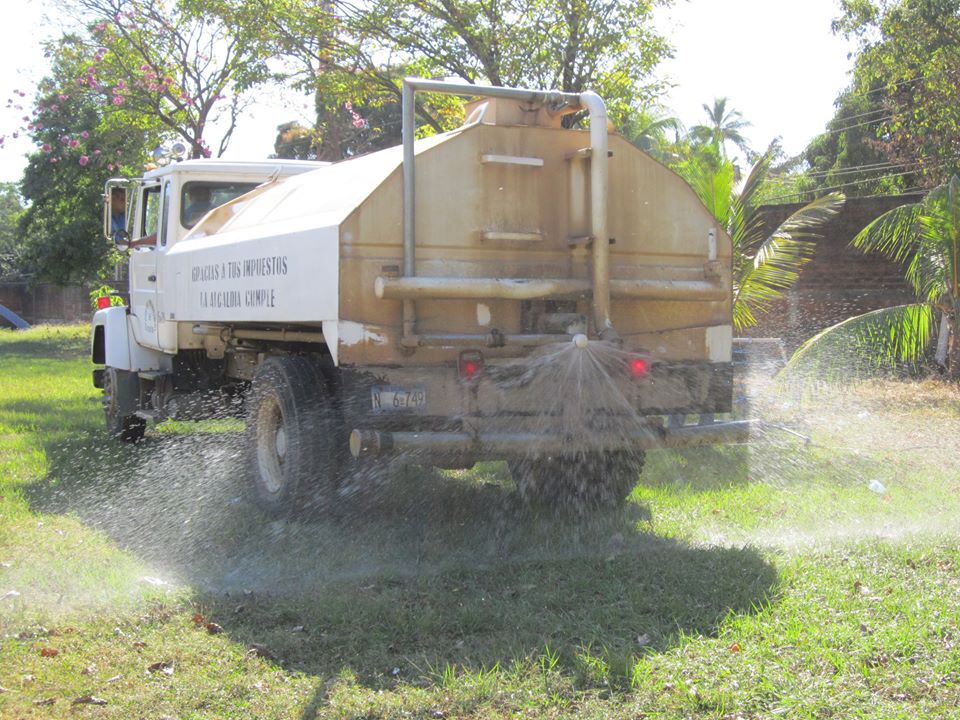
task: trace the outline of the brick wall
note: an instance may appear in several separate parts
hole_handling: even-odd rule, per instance
[[[75,286],[65,287],[42,283],[31,286],[24,282],[18,283],[0,283],[0,303],[19,315],[32,324],[47,323],[83,322],[89,320],[92,312],[89,297],[89,293],[92,288]],[[127,281],[116,280],[108,283],[123,293],[127,290]],[[0,318],[0,326],[6,323]]]
[[[877,255],[867,255],[849,246],[856,234],[875,218],[894,207],[919,200],[921,196],[901,196],[848,199],[843,210],[823,228],[821,238],[816,241],[816,251],[811,261],[805,265],[796,284],[769,313],[760,317],[760,324],[744,334],[753,337],[782,337],[789,350],[818,332],[849,317],[872,310],[913,301],[914,295],[903,276],[903,268]],[[762,209],[768,235],[802,204],[766,206]]]

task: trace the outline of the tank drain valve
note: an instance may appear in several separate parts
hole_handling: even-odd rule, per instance
[[[585,349],[588,345],[588,339],[586,335],[582,333],[579,333],[573,336],[572,341],[575,346],[580,349]]]

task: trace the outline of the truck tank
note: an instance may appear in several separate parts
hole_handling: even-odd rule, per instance
[[[595,95],[474,87],[410,79],[404,82],[404,145],[337,163],[261,188],[214,211],[167,253],[179,354],[199,352],[222,366],[224,381],[249,383],[247,410],[251,474],[256,496],[267,511],[284,512],[304,502],[305,494],[325,499],[352,491],[354,471],[400,455],[419,463],[467,466],[480,459],[507,459],[524,497],[535,501],[616,504],[634,487],[646,448],[742,440],[745,423],[678,423],[691,413],[706,418],[732,410],[731,242],[683,179],[609,130],[602,101]],[[480,94],[461,129],[413,142],[413,98],[416,91]],[[590,131],[563,129],[563,115],[584,110],[590,115]]]

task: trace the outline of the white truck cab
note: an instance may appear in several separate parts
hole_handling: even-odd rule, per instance
[[[176,321],[168,299],[175,286],[165,271],[167,253],[211,210],[228,202],[267,182],[315,169],[327,163],[287,160],[265,161],[187,160],[148,171],[143,177],[133,180],[116,178],[107,181],[105,195],[104,229],[106,235],[131,252],[129,264],[130,330],[138,346],[166,352],[176,352]],[[117,189],[122,190],[125,196],[122,231],[115,222],[116,209],[111,201]],[[165,281],[158,284],[158,277],[165,277]]]
[[[111,433],[133,439],[141,435],[146,420],[131,415],[131,392],[120,392],[127,384],[133,389],[138,373],[165,373],[171,370],[173,358],[177,351],[177,324],[174,306],[178,274],[168,272],[168,255],[210,211],[231,201],[259,186],[316,169],[329,163],[288,160],[242,161],[197,159],[178,162],[147,171],[141,178],[112,178],[106,182],[104,197],[104,236],[129,252],[129,306],[117,306],[96,311],[92,325],[92,356],[107,367],[95,371],[95,385],[105,388],[105,405],[114,404],[115,427],[110,427]]]

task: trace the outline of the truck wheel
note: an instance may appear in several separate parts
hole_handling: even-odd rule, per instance
[[[572,456],[539,457],[510,463],[510,469],[522,499],[529,506],[548,507],[557,511],[566,511],[578,514],[597,509],[610,509],[621,506],[637,483],[644,461],[644,454],[640,452],[616,452],[612,453],[590,453]]]
[[[139,378],[133,373],[111,367],[106,367],[103,376],[103,394],[102,401],[108,434],[113,438],[130,443],[135,443],[143,438],[146,426],[146,420],[130,413],[129,410],[136,407],[139,394]]]
[[[330,498],[330,481],[320,480],[323,476],[332,477],[335,469],[331,441],[332,436],[331,407],[318,370],[312,361],[302,356],[269,357],[256,371],[247,403],[247,426],[246,430],[247,464],[254,500],[261,509],[272,515],[290,514],[311,504],[327,502]]]

